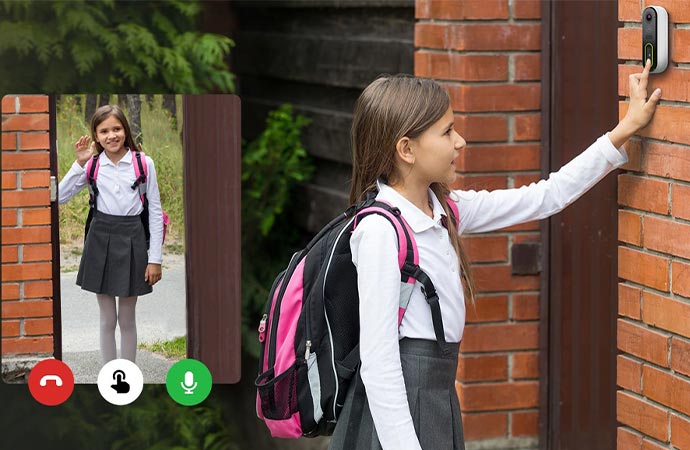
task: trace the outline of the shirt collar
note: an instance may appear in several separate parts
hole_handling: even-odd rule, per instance
[[[445,217],[445,212],[441,204],[436,196],[429,187],[428,194],[433,206],[433,219],[427,215],[420,209],[394,189],[386,184],[381,180],[377,180],[377,185],[379,192],[377,195],[377,200],[384,200],[399,209],[402,215],[415,233],[419,233],[428,229],[440,223],[442,217]]]
[[[131,164],[132,162],[132,153],[128,148],[128,150],[118,163]],[[105,157],[103,158],[98,158],[101,160],[100,163],[102,165],[115,165],[110,159],[107,155],[106,151],[104,150],[105,151],[101,152],[101,157]]]

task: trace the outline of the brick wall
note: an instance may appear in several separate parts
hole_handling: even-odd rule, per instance
[[[3,363],[7,355],[32,354],[53,354],[53,331],[51,221],[49,186],[49,132],[48,97],[43,95],[21,96],[6,95],[2,99],[2,153],[1,157],[2,177],[2,286],[2,342]]]
[[[627,145],[631,158],[626,173],[619,176],[619,301],[617,378],[618,449],[634,450],[671,449],[690,449],[690,126],[690,72],[687,65],[690,61],[690,11],[687,1],[659,1],[619,0],[619,20],[622,24],[618,32],[619,74],[619,96],[628,96],[628,74],[640,70],[641,46],[641,11],[650,4],[665,7],[669,13],[670,62],[666,73],[651,76],[648,92],[661,86],[663,104],[659,106],[652,123]],[[627,103],[623,101],[619,103],[621,118],[626,113]]]
[[[448,88],[456,116],[456,128],[468,143],[458,160],[459,177],[454,188],[475,190],[519,187],[540,179],[540,72],[541,6],[539,1],[523,0],[416,0],[415,53],[415,75],[436,79]],[[540,240],[538,221],[491,233],[466,237],[464,241],[473,262],[479,296],[475,315],[469,307],[457,375],[466,439],[486,448],[536,447],[538,432],[539,377],[538,370],[538,332],[540,276],[511,276],[510,248],[513,243]]]

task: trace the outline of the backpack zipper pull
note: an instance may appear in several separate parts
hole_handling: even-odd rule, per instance
[[[307,362],[310,355],[310,351],[312,343],[311,340],[307,340],[306,343],[305,359]]]
[[[259,332],[259,342],[263,343],[265,339],[265,335],[267,318],[267,314],[264,314],[260,322],[258,330]]]

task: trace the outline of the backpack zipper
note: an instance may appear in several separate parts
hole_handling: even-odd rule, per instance
[[[264,363],[266,343],[265,341],[266,335],[266,328],[265,326],[267,321],[270,314],[271,307],[273,303],[273,298],[278,284],[284,279],[284,275],[287,269],[280,272],[274,281],[269,294],[265,312],[261,320],[259,327],[259,340],[262,345],[260,347],[259,363],[260,367],[259,373],[261,373],[265,370],[264,367]],[[264,341],[261,340],[262,333],[261,328],[262,322],[264,326]]]

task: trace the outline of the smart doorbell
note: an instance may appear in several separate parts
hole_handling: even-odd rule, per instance
[[[643,56],[642,61],[644,66],[647,59],[651,59],[651,66],[650,73],[661,73],[667,68],[669,56],[668,33],[668,14],[665,8],[658,6],[649,6],[643,11],[642,18],[642,39]]]

